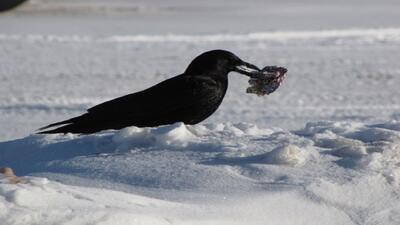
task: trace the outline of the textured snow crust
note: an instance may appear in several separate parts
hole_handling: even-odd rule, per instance
[[[277,224],[320,224],[375,224],[395,224],[399,222],[400,203],[399,199],[400,175],[400,123],[396,122],[369,125],[356,122],[314,122],[307,124],[305,128],[291,132],[280,129],[264,129],[247,123],[233,124],[227,123],[187,126],[181,123],[154,128],[129,127],[118,131],[109,131],[87,136],[71,135],[32,135],[25,138],[0,143],[0,164],[12,167],[20,175],[29,175],[27,184],[10,185],[4,177],[0,186],[0,218],[8,224],[40,224],[122,224],[128,221],[133,221],[138,224],[184,224],[211,224],[217,222],[223,224],[263,224],[267,221]]]

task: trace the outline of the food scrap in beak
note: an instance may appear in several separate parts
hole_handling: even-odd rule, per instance
[[[286,68],[274,66],[268,66],[264,68],[261,71],[250,78],[249,83],[251,86],[247,88],[246,92],[249,93],[254,93],[258,95],[259,96],[264,96],[265,94],[269,95],[270,94],[279,88],[286,76],[286,74],[288,70]]]

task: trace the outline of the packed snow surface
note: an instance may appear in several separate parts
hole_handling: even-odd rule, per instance
[[[261,129],[254,125],[242,123],[236,124],[225,123],[188,126],[181,123],[153,128],[130,127],[120,130],[85,136],[73,135],[34,135],[21,139],[0,143],[0,164],[10,166],[21,175],[30,175],[26,184],[8,184],[5,178],[0,185],[0,219],[7,224],[122,224],[130,223],[139,224],[341,224],[398,224],[400,220],[400,167],[400,123],[389,123],[369,125],[346,122],[318,122],[308,123],[305,128],[292,132],[276,129]]]
[[[0,225],[47,225],[206,224],[353,225],[400,225],[400,2],[396,0],[373,1],[369,0],[308,1],[287,0],[217,1],[31,0],[18,9],[0,15],[0,167],[11,167],[24,183],[13,184],[0,174]],[[228,49],[244,60],[262,67],[269,65],[283,66],[289,69],[287,79],[277,91],[266,97],[246,94],[247,78],[234,73],[229,74],[229,87],[226,97],[217,112],[201,124],[190,126],[179,123],[152,128],[129,127],[116,131],[111,130],[91,135],[34,135],[36,128],[81,114],[89,107],[110,99],[141,90],[183,72],[192,58],[210,49]]]

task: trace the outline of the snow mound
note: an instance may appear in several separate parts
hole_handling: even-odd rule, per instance
[[[116,133],[113,137],[113,141],[121,146],[126,146],[124,147],[133,146],[151,146],[149,145],[158,146],[173,147],[182,148],[187,147],[188,144],[195,141],[196,137],[191,131],[189,131],[183,123],[176,123],[176,124],[155,129],[149,128],[128,127]]]
[[[307,158],[307,152],[294,145],[288,145],[280,147],[276,148],[267,154],[267,156],[266,160],[269,162],[277,164],[298,165],[299,165],[305,162]]]
[[[360,123],[344,122],[320,122],[316,123],[311,123],[307,124],[305,129],[297,132],[300,135],[306,136],[313,140],[316,146],[327,150],[324,152],[333,155],[339,157],[338,163],[346,167],[353,167],[358,166],[373,169],[377,167],[385,167],[387,168],[391,166],[395,167],[399,155],[400,133],[398,129],[397,129],[400,123],[396,122],[392,122],[384,124],[365,125]]]
[[[235,124],[227,123],[206,124],[190,126],[180,123],[152,128],[129,127],[118,131],[110,131],[84,136],[70,134],[66,135],[32,135],[22,139],[0,143],[0,166],[12,167],[18,176],[36,176],[23,178],[27,183],[13,185],[3,181],[0,185],[0,220],[13,224],[21,224],[25,221],[44,224],[64,223],[70,217],[78,224],[96,223],[105,224],[123,224],[130,220],[140,224],[208,224],[204,219],[205,214],[215,224],[264,224],[267,219],[275,224],[298,224],[300,217],[303,224],[350,224],[399,224],[400,194],[398,190],[400,183],[400,123],[395,121],[381,124],[365,124],[357,122],[318,122],[308,123],[305,128],[292,132],[279,129],[265,129],[246,123]]]

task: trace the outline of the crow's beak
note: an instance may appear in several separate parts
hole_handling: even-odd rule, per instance
[[[242,61],[240,64],[234,67],[233,71],[243,74],[247,76],[252,77],[260,73],[261,71],[258,67],[252,64]]]

